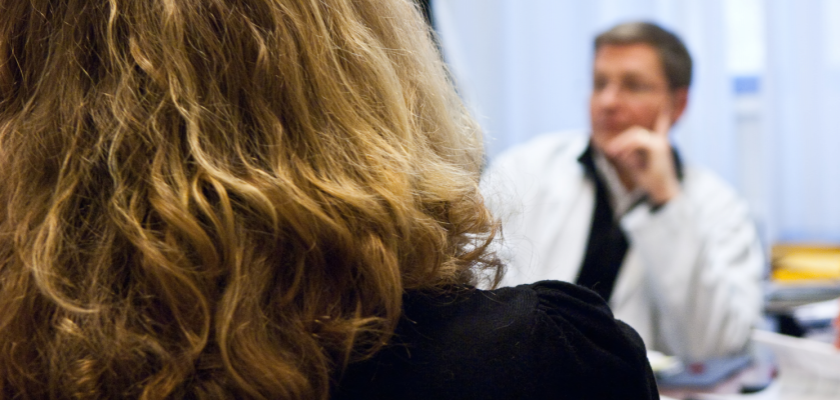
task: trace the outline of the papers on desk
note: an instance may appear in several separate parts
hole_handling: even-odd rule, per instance
[[[772,265],[772,280],[779,282],[786,282],[824,280],[840,280],[840,247],[790,244],[778,244],[773,246],[771,253]]]
[[[781,376],[792,373],[800,375],[811,375],[840,382],[840,351],[829,344],[812,340],[797,338],[772,332],[757,330],[752,335],[754,341],[770,347],[773,351],[779,364]]]
[[[678,391],[660,387],[664,394],[663,399],[730,400],[840,400],[840,351],[828,344],[779,334],[772,332],[758,330],[753,332],[752,338],[756,345],[754,365],[726,382],[731,383],[742,383],[749,380],[750,372],[760,371],[755,366],[765,365],[772,368],[766,370],[776,377],[769,385],[757,390],[749,390],[743,385],[734,385],[743,389],[739,391],[721,387],[708,390]]]
[[[771,263],[772,267],[771,278],[765,289],[765,312],[777,315],[791,315],[792,309],[806,304],[823,301],[840,297],[840,247],[832,246],[802,245],[794,244],[777,244],[772,247]]]
[[[840,299],[833,299],[830,300],[809,304],[797,307],[794,311],[794,315],[799,321],[806,322],[821,321],[834,319],[840,312]]]
[[[798,338],[765,331],[756,330],[753,334],[753,340],[772,349],[779,365],[778,388],[778,399],[824,400],[833,399],[840,399],[840,350],[835,349],[832,345],[812,340]]]
[[[793,308],[807,304],[834,299],[840,297],[840,282],[830,281],[817,282],[807,281],[808,282],[789,282],[785,283],[775,282],[768,282],[765,286],[765,311],[772,313],[790,313]]]
[[[793,309],[793,317],[800,325],[806,328],[815,328],[829,326],[834,319],[840,314],[840,299],[832,299],[824,301],[798,306]]]

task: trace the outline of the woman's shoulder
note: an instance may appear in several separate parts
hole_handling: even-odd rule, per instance
[[[594,292],[568,283],[546,281],[533,284],[487,291],[470,288],[459,288],[443,292],[411,293],[406,296],[404,317],[391,344],[372,359],[350,366],[340,387],[346,398],[430,398],[546,398],[562,394],[566,398],[600,398],[651,397],[655,390],[642,342],[629,327],[615,320],[605,302]]]
[[[420,329],[427,335],[444,336],[449,340],[458,340],[461,335],[473,342],[478,338],[491,339],[495,336],[519,335],[523,330],[530,334],[539,329],[559,331],[569,329],[587,332],[589,326],[616,325],[610,308],[595,292],[573,284],[557,281],[541,281],[535,283],[489,290],[481,290],[473,288],[456,288],[441,292],[424,292],[410,293],[405,297],[403,322],[397,334],[406,334]]]

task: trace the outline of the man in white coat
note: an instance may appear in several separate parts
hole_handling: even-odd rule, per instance
[[[722,180],[704,169],[682,164],[668,137],[669,130],[686,109],[691,73],[691,58],[681,41],[674,35],[650,23],[627,23],[600,34],[595,43],[594,77],[590,103],[591,133],[569,132],[542,135],[499,156],[485,173],[481,187],[494,214],[502,219],[504,243],[500,253],[510,266],[503,284],[512,285],[546,279],[566,280],[590,287],[607,299],[616,316],[637,330],[649,348],[692,361],[744,352],[752,328],[760,318],[761,300],[760,282],[764,259],[746,204]]]

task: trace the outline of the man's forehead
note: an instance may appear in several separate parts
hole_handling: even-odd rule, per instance
[[[647,75],[653,74],[659,75],[664,79],[664,70],[659,53],[654,47],[646,43],[630,43],[626,44],[606,44],[599,47],[595,55],[594,65],[595,73],[606,72],[640,73]]]

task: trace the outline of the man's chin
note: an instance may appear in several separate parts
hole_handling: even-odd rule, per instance
[[[614,138],[621,134],[625,130],[617,130],[611,129],[607,130],[603,129],[592,129],[591,136],[592,142],[599,146],[604,144]]]

